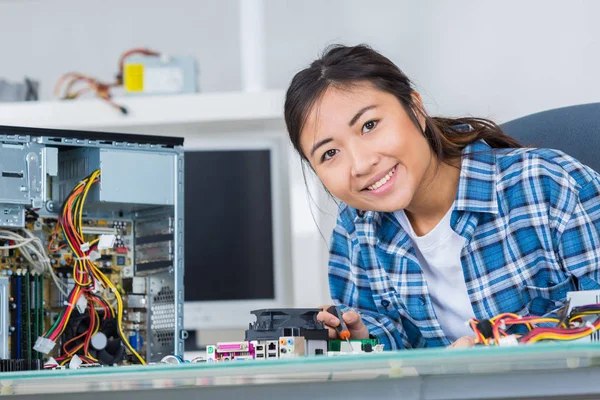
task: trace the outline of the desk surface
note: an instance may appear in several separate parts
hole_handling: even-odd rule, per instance
[[[600,344],[557,343],[501,348],[443,349],[410,350],[351,356],[297,358],[286,360],[237,361],[218,363],[159,364],[146,366],[114,367],[4,373],[0,375],[0,395],[22,395],[26,398],[44,395],[45,399],[76,398],[80,400],[105,395],[113,399],[142,398],[146,400],[175,395],[180,399],[217,396],[221,399],[243,399],[272,397],[301,398],[364,398],[372,394],[398,396],[404,399],[450,399],[552,397],[570,395],[584,396],[600,394]]]

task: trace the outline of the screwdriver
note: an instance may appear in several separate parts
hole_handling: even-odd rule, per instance
[[[331,306],[326,311],[335,316],[339,319],[340,323],[335,329],[340,339],[345,340],[350,346],[350,347],[354,353],[354,349],[350,341],[350,333],[343,319],[341,310],[335,306]]]

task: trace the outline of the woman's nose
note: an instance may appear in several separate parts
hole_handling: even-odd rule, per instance
[[[372,172],[372,167],[377,165],[379,158],[376,153],[364,148],[357,148],[352,151],[352,162],[351,173],[353,177],[359,177],[367,175]]]

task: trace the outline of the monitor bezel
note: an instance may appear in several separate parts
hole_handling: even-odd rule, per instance
[[[293,301],[291,277],[292,271],[290,216],[290,207],[287,169],[287,142],[280,137],[272,136],[257,137],[256,135],[242,137],[238,134],[221,134],[218,138],[212,137],[186,137],[184,147],[184,160],[186,152],[195,151],[268,150],[270,155],[271,173],[271,196],[273,248],[274,298],[242,300],[196,301],[184,301],[184,330],[190,330],[247,328],[253,317],[250,312],[257,309],[283,307],[289,307]],[[188,288],[192,285],[201,290],[202,282],[186,282],[184,277],[184,287]]]

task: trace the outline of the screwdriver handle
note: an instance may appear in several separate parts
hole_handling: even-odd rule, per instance
[[[348,329],[346,324],[343,319],[341,310],[337,307],[336,306],[332,306],[327,309],[328,310],[326,311],[335,316],[339,319],[340,323],[336,328],[336,331],[341,340],[349,340],[350,336],[350,333]]]

